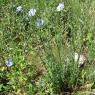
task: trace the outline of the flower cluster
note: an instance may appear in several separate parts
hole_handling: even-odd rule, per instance
[[[28,17],[32,17],[36,15],[36,11],[37,12],[35,8],[31,8],[28,12]],[[44,25],[44,20],[42,19],[37,19],[36,21],[36,25],[39,27],[43,25]],[[59,5],[57,7],[57,11],[62,11],[64,8],[64,3],[62,2],[63,3],[59,3]],[[16,8],[16,12],[19,13],[23,11],[21,6],[19,6]]]

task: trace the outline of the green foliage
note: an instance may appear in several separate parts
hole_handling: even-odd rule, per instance
[[[38,95],[59,94],[65,92],[73,92],[80,86],[79,84],[83,85],[90,81],[92,84],[95,79],[94,64],[95,66],[95,0],[0,0],[0,22],[1,20],[0,27],[0,94],[11,95],[9,94],[24,95],[33,95],[40,94]],[[78,66],[78,62],[74,62],[74,56],[75,52],[79,53],[80,54],[84,54],[86,57],[85,67],[83,68],[79,68]],[[28,16],[28,12],[31,8],[35,8],[37,12],[35,16],[31,17]],[[63,1],[65,7],[62,11],[58,12],[57,11],[56,9],[59,3],[62,3]],[[39,27],[35,24],[37,19],[41,19],[45,20],[43,25]],[[13,66],[8,66],[7,67],[6,62],[9,58],[12,58],[13,62]],[[16,12],[16,8],[19,6],[22,6],[22,12]]]

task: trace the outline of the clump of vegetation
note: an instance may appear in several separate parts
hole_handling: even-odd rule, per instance
[[[95,60],[95,5],[95,0],[76,0],[78,1],[72,0],[60,0],[62,1],[56,0],[31,0],[33,1],[27,0],[0,0],[1,9],[0,14],[1,14],[0,19],[1,20],[0,27],[0,95],[8,95],[12,94],[21,95],[40,95],[67,94],[69,93],[75,95],[84,95],[83,89],[87,90],[89,93],[93,93],[92,89],[95,89],[95,74],[94,70]],[[82,93],[82,94],[79,94],[79,89]]]

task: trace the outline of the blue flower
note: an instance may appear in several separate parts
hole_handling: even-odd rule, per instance
[[[38,27],[42,26],[44,24],[44,20],[42,19],[37,19],[36,24]]]
[[[11,58],[7,60],[6,59],[5,65],[6,63],[7,67],[11,67],[13,64],[13,62]]]
[[[64,1],[63,3],[59,3],[59,5],[57,7],[57,11],[60,11],[64,9]]]
[[[29,10],[28,15],[29,17],[34,16],[35,16],[36,12],[36,9],[33,8]]]
[[[22,12],[22,7],[20,6],[19,5],[16,9],[16,11],[17,13]]]

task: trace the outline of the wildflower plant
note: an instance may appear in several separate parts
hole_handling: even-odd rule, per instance
[[[0,10],[1,16],[1,21],[0,38],[0,67],[0,81],[0,88],[1,92],[7,95],[14,94],[19,95],[17,94],[24,95],[34,95],[38,94],[41,95],[50,94],[48,95],[63,94],[67,91],[71,93],[79,89],[76,89],[80,86],[80,82],[84,84],[84,77],[82,80],[81,76],[82,78],[81,72],[90,72],[91,70],[87,68],[86,68],[82,70],[78,67],[78,64],[82,63],[83,64],[86,59],[86,58],[90,60],[89,63],[94,63],[94,59],[95,43],[93,35],[95,31],[95,23],[94,19],[95,19],[94,13],[95,9],[95,1],[93,0],[92,1],[86,0],[87,1],[80,0],[76,2],[75,0],[62,0],[65,2],[59,2],[59,0],[40,0],[24,1],[26,0],[20,1],[16,0],[15,2],[3,0],[1,4],[1,12]],[[94,72],[90,79],[89,73],[85,73],[85,76],[88,76],[88,80],[93,81],[91,78],[93,78],[94,74]],[[20,4],[20,6],[13,8],[9,8],[12,6],[18,6],[16,5]],[[3,74],[8,81],[4,82]],[[10,69],[10,72],[8,72],[6,66]],[[11,55],[13,59],[7,57]],[[22,14],[20,15],[16,15],[20,13],[22,12]],[[90,68],[93,69],[93,66]],[[65,7],[65,11],[63,11],[64,9]],[[83,55],[85,55],[85,59]],[[12,67],[11,69],[8,67]]]

